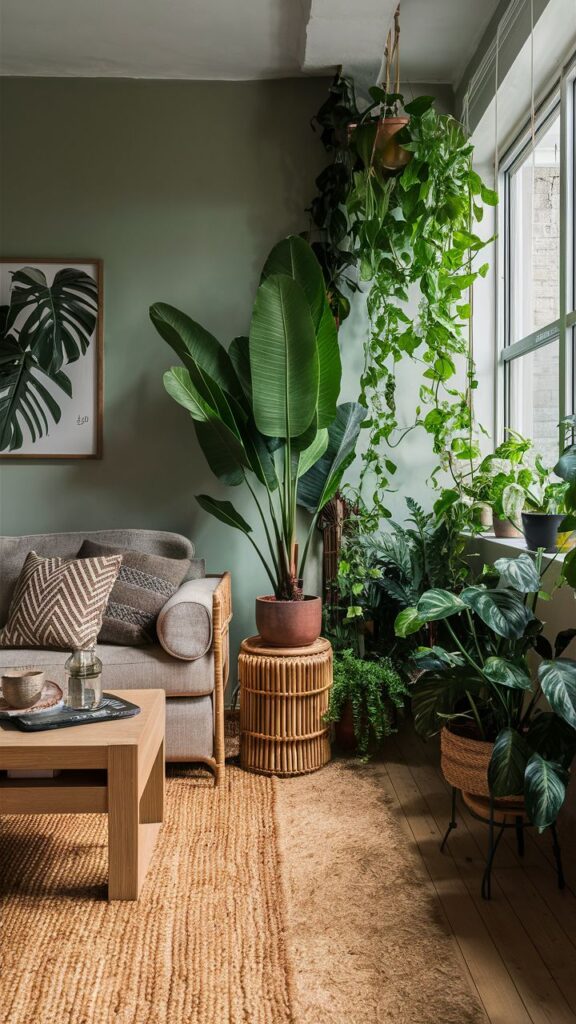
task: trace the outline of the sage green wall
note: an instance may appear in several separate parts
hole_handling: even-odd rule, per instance
[[[147,310],[151,302],[162,299],[185,309],[224,342],[246,331],[259,272],[269,248],[282,236],[307,226],[305,213],[325,154],[308,121],[325,97],[325,79],[232,83],[165,82],[81,79],[4,79],[0,85],[1,175],[0,241],[3,256],[102,257],[105,275],[105,444],[103,461],[0,464],[0,532],[6,534],[129,526],[175,530],[191,536],[210,570],[232,569],[235,611],[233,643],[254,630],[253,598],[270,588],[247,541],[203,514],[192,497],[197,492],[225,493],[215,483],[198,448],[188,415],[168,398],[162,386],[162,371],[177,360],[151,327]],[[248,516],[249,505],[237,489],[227,493]]]

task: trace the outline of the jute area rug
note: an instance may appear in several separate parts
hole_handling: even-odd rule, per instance
[[[336,762],[317,774],[285,781],[270,780],[229,767],[224,785],[216,791],[209,776],[188,769],[175,772],[168,780],[167,816],[139,903],[106,903],[106,820],[104,816],[26,816],[0,818],[0,1024],[462,1024],[484,1021],[416,856],[410,850],[379,783],[378,766]]]

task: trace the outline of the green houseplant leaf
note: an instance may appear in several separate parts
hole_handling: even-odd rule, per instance
[[[363,407],[356,403],[343,403],[338,409],[336,418],[328,430],[329,439],[327,448],[323,456],[299,479],[297,496],[299,504],[314,514],[323,507],[333,496],[338,488],[345,470],[354,456],[355,447],[365,415]]]
[[[496,738],[488,770],[488,780],[493,797],[519,796],[523,794],[525,769],[530,755],[530,749],[522,736],[514,729],[508,728],[501,731]]]
[[[308,302],[301,286],[287,275],[272,275],[263,281],[257,293],[250,329],[250,360],[252,381],[254,418],[259,432],[270,437],[292,438],[303,434],[309,426],[316,412],[318,391],[318,357],[315,332]]]
[[[538,668],[538,675],[543,693],[553,710],[576,730],[576,661],[569,659],[557,659],[553,661],[542,661]]]
[[[555,822],[565,798],[566,788],[560,767],[553,762],[547,761],[537,753],[533,753],[526,766],[524,782],[524,793],[527,811],[532,822],[541,831]]]
[[[463,603],[477,614],[479,618],[497,634],[508,639],[517,639],[524,635],[527,625],[533,618],[533,614],[515,594],[507,590],[487,590],[479,585],[465,589],[460,596]]]
[[[267,259],[262,272],[262,280],[278,274],[288,276],[297,282],[302,288],[308,301],[315,329],[317,330],[324,312],[326,290],[320,265],[308,243],[302,237],[293,235],[281,240],[272,250]]]
[[[487,658],[484,664],[483,671],[484,675],[493,683],[513,689],[518,689],[529,690],[532,684],[531,679],[525,670],[517,666],[507,659],[495,656],[492,656]]]
[[[423,620],[419,617],[417,607],[408,607],[399,612],[395,620],[394,625],[395,635],[399,637],[404,638],[420,630],[424,624]]]
[[[241,515],[237,512],[229,501],[215,499],[207,495],[202,494],[196,496],[196,500],[201,507],[227,526],[237,529],[247,535],[252,532],[252,528]]]
[[[155,303],[149,308],[150,319],[163,339],[171,346],[189,371],[199,370],[204,372],[219,385],[221,389],[238,398],[242,397],[243,391],[229,355],[220,343],[206,330],[184,313],[167,303]]]
[[[522,553],[515,558],[502,558],[495,561],[494,567],[500,575],[502,583],[506,586],[511,587],[522,593],[538,593],[540,586],[540,574],[532,557],[526,553]]]
[[[466,606],[459,597],[446,590],[440,589],[432,589],[423,594],[418,602],[417,609],[418,617],[424,622],[435,621],[447,618],[464,610]]]
[[[50,376],[62,369],[63,365],[77,360],[86,352],[96,324],[98,290],[96,282],[86,273],[76,268],[65,268],[57,272],[50,287],[43,272],[35,267],[27,267],[12,274],[10,305],[6,323],[6,330],[19,329],[19,344],[32,352],[39,367]]]

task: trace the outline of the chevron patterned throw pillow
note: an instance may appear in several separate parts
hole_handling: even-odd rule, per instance
[[[28,554],[16,585],[11,603],[8,622],[0,633],[0,647],[35,647],[73,649],[83,649],[95,645],[108,599],[119,572],[122,560],[121,555],[68,560],[57,557],[45,558],[32,551]]]

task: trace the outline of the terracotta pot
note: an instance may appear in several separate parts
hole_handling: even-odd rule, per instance
[[[445,779],[452,786],[473,796],[489,798],[488,768],[494,747],[493,743],[481,740],[467,732],[443,727],[441,731],[441,768]],[[498,798],[493,803],[498,806],[516,805],[523,800],[522,795]]]
[[[373,164],[385,171],[398,171],[405,167],[410,161],[412,157],[412,153],[402,147],[394,137],[409,123],[409,117],[404,117],[383,118],[377,124]],[[374,122],[349,124],[349,136],[356,132],[371,131],[374,127]]]
[[[357,742],[354,730],[352,703],[348,700],[344,706],[340,720],[335,723],[335,742],[340,750],[350,752],[355,750],[357,746]]]
[[[409,117],[396,117],[394,118],[386,118],[379,122],[376,139],[376,153],[381,166],[384,170],[395,171],[404,168],[412,158],[412,154],[399,144],[395,137],[409,122]]]
[[[274,596],[261,596],[256,598],[256,624],[260,635],[266,643],[272,646],[283,647],[303,647],[314,643],[320,635],[322,626],[322,602],[320,597],[305,595],[302,600],[288,601],[277,600]]]
[[[506,539],[522,538],[522,534],[508,519],[501,519],[495,515],[493,515],[493,529],[495,537]]]

